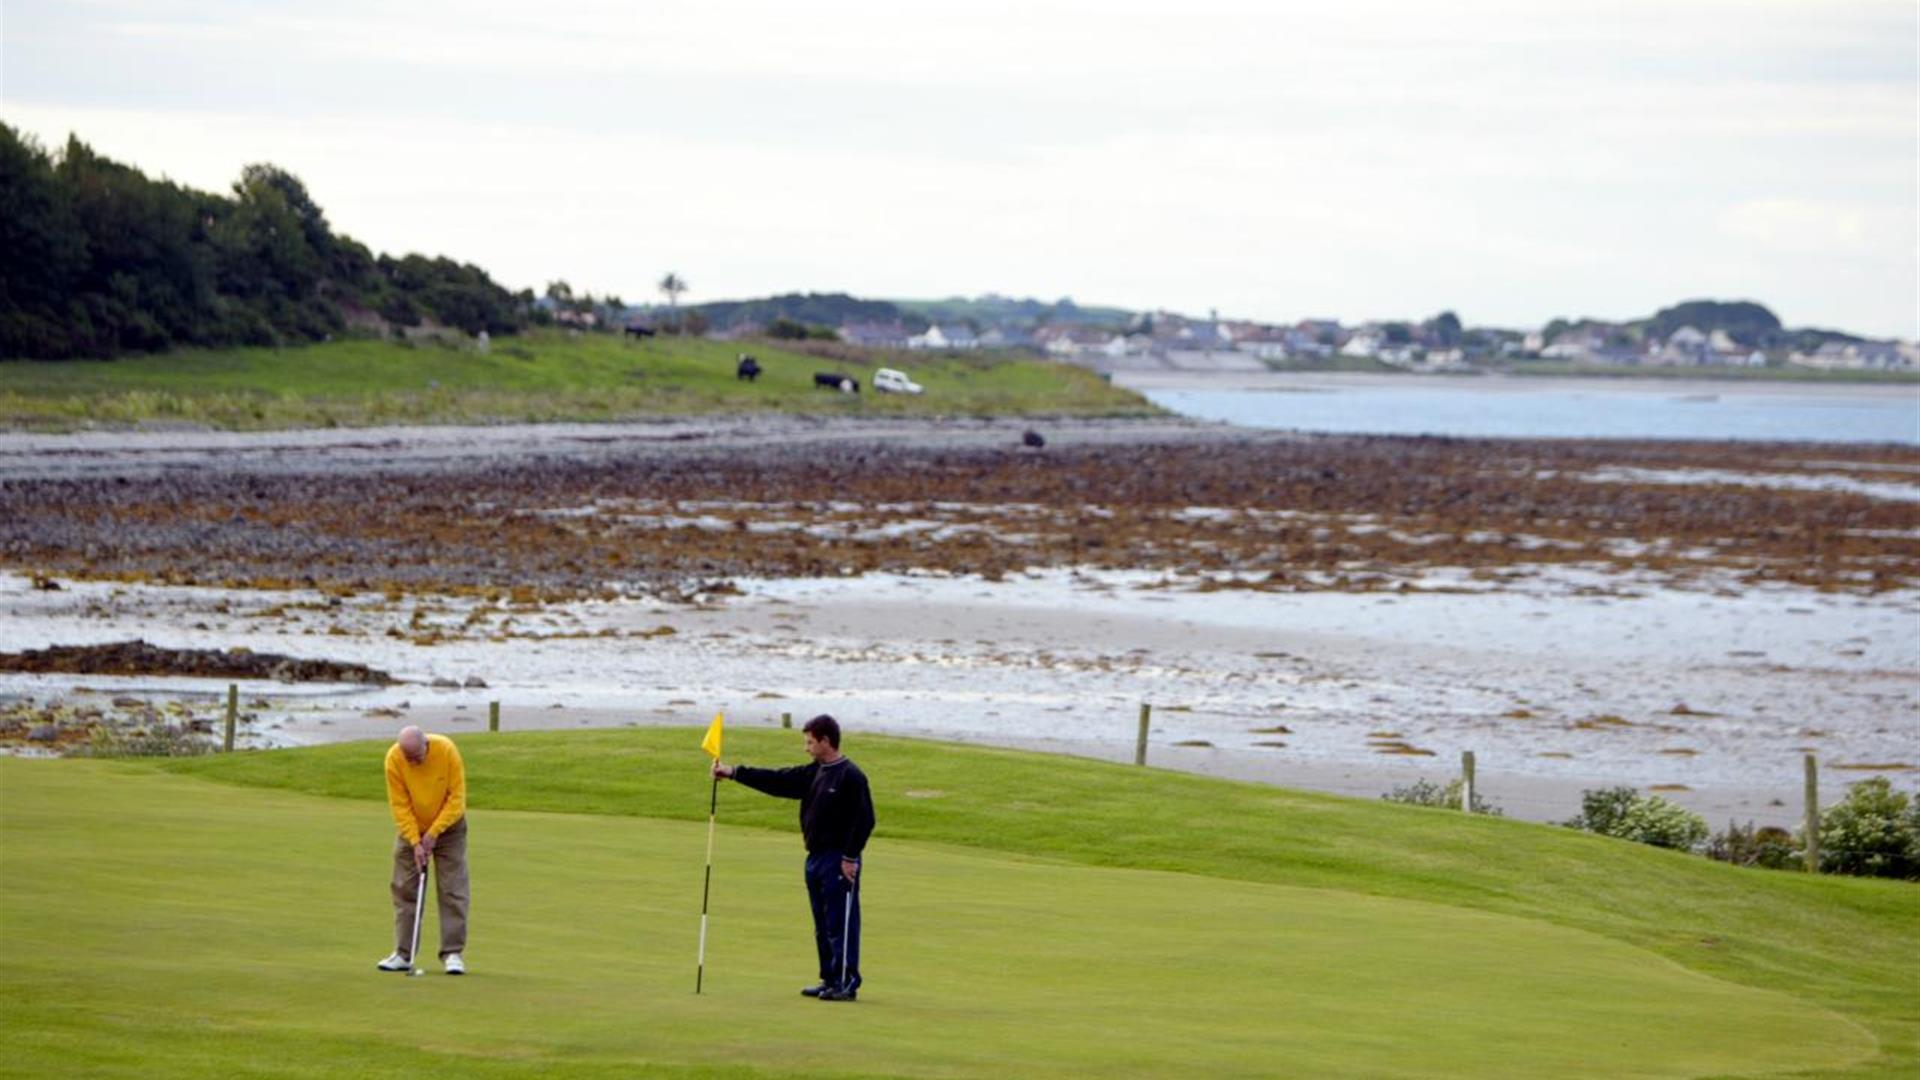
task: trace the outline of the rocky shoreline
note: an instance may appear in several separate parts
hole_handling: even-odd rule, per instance
[[[0,747],[51,752],[179,756],[208,752],[214,745],[215,726],[223,714],[215,695],[57,694],[47,699],[0,700]],[[88,645],[58,645],[0,655],[0,672],[47,676],[115,676],[138,681],[152,679],[206,679],[385,687],[396,682],[390,674],[363,664],[305,659],[247,649],[177,649],[136,640]],[[271,702],[256,697],[236,719],[249,726]]]
[[[59,674],[139,676],[175,676],[228,679],[267,679],[285,682],[335,682],[385,686],[395,681],[387,673],[358,664],[302,659],[271,653],[256,653],[248,649],[174,649],[155,646],[139,640],[96,645],[51,647],[14,653],[0,653],[0,672]]]
[[[479,431],[462,443],[436,433],[424,458],[396,448],[381,468],[361,469],[333,442],[301,449],[268,441],[184,467],[155,470],[144,443],[61,474],[69,449],[45,451],[0,481],[0,565],[54,576],[253,588],[493,595],[546,600],[639,593],[686,599],[737,577],[815,577],[917,571],[1001,576],[1027,568],[1073,566],[1213,575],[1219,588],[1273,591],[1392,591],[1432,567],[1462,568],[1491,581],[1542,566],[1582,565],[1675,577],[1728,571],[1747,583],[1790,582],[1828,591],[1874,593],[1920,581],[1920,516],[1912,503],[1871,497],[1846,485],[1913,484],[1920,450],[1890,447],[1277,436],[1195,425],[1083,423],[1036,451],[1002,425],[931,425],[776,432],[749,450],[735,428],[691,429],[649,441],[609,433],[604,441],[512,456]]]
[[[95,438],[28,451],[1,438],[0,520],[0,639],[11,647],[120,646],[133,632],[168,648],[312,657],[392,674],[395,686],[272,681],[273,663],[242,687],[260,721],[241,729],[242,746],[387,735],[402,716],[459,733],[501,699],[512,727],[698,722],[716,710],[765,724],[786,710],[844,713],[867,729],[1002,744],[1034,739],[1098,756],[1130,754],[1138,704],[1155,703],[1155,760],[1365,795],[1392,777],[1444,779],[1463,750],[1538,802],[1512,811],[1565,818],[1583,785],[1654,785],[1707,811],[1772,821],[1790,807],[1804,751],[1846,776],[1909,773],[1916,691],[1909,627],[1920,601],[1920,450],[1902,447],[1298,436],[1174,422],[1044,425],[1045,448],[1024,446],[1021,426],[983,422],[769,427],[727,423],[624,430],[433,429],[366,443],[364,433]],[[92,749],[75,709],[101,709],[114,736],[185,734],[148,747],[162,753],[211,737],[192,724],[218,719],[229,675],[88,676],[0,673],[0,691],[33,727],[78,728],[65,745]],[[184,714],[105,709],[108,696],[175,702]]]

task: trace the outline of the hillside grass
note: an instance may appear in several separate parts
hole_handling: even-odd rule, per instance
[[[1694,972],[1756,989],[1785,993],[1845,1016],[1872,1034],[1879,1046],[1871,1062],[1809,1075],[1908,1077],[1920,1063],[1920,890],[1910,884],[1735,868],[1699,858],[1545,826],[1047,756],[862,736],[847,747],[874,780],[884,842],[952,845],[996,855],[1413,901],[1552,924],[1648,951]],[[647,730],[464,737],[477,808],[697,821],[705,815],[706,794],[695,730]],[[172,761],[160,767],[178,774],[345,799],[375,799],[378,746],[362,742],[300,751]],[[789,832],[794,808],[723,785],[721,818],[732,826]],[[797,734],[748,730],[729,733],[729,757],[772,764],[798,760]]]
[[[496,340],[484,355],[468,345],[431,342],[412,344],[353,338],[303,347],[189,350],[104,361],[0,362],[0,427],[69,431],[78,427],[177,424],[236,430],[414,424],[603,420],[748,412],[843,416],[1151,415],[1160,411],[1140,397],[1077,367],[1003,355],[933,356],[876,353],[860,364],[823,359],[760,342],[722,342],[666,336],[633,343],[610,335],[545,331]],[[878,395],[867,385],[876,366],[898,366],[927,388],[922,396]],[[818,371],[841,371],[860,379],[864,392],[847,396],[812,386]],[[741,351],[753,354],[765,370],[755,383],[735,379],[735,360]]]

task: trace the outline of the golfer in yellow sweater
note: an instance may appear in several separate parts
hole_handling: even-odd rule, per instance
[[[467,860],[466,785],[463,761],[453,742],[444,736],[423,733],[419,727],[404,727],[385,756],[385,776],[388,798],[398,832],[393,853],[391,893],[395,911],[395,951],[376,965],[381,971],[411,971],[416,897],[420,872],[432,859],[438,900],[440,943],[439,955],[447,975],[465,974],[462,953],[465,947],[469,892]]]

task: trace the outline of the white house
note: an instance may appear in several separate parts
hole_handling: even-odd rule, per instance
[[[1607,347],[1607,334],[1598,328],[1564,331],[1538,352],[1544,359],[1584,362],[1591,361]]]
[[[907,343],[909,348],[919,350],[971,350],[980,347],[979,339],[966,327],[957,325],[943,326],[937,324],[929,326],[926,332],[909,337]]]
[[[1385,342],[1385,335],[1376,330],[1360,329],[1339,349],[1340,355],[1359,358],[1373,358],[1377,356]]]
[[[1676,330],[1662,343],[1650,349],[1647,358],[1649,363],[1670,366],[1697,366],[1711,363],[1713,355],[1712,339],[1705,333],[1689,324]],[[1715,334],[1724,334],[1716,329]]]
[[[1126,355],[1126,337],[1109,331],[1080,327],[1065,328],[1047,328],[1036,336],[1044,341],[1044,349],[1055,356],[1073,357],[1097,354],[1112,356]]]

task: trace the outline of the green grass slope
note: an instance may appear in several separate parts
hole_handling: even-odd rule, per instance
[[[728,343],[670,336],[633,344],[610,336],[542,332],[496,341],[488,354],[434,344],[411,346],[359,338],[291,349],[189,350],[103,362],[0,363],[0,426],[64,429],[87,423],[181,422],[233,429],[507,421],[602,420],[646,416],[765,412],[868,416],[908,415],[1146,415],[1157,411],[1140,397],[1073,366],[995,356],[951,357],[878,356],[870,364],[823,359],[757,343]],[[900,366],[928,389],[924,396],[842,395],[812,387],[814,371],[843,371],[869,383],[874,366]],[[759,358],[765,373],[753,384],[734,378],[735,358],[743,350]]]
[[[0,1019],[17,1068],[52,1074],[76,1063],[139,1075],[390,1073],[600,1075],[710,1067],[722,1075],[774,1064],[806,1074],[957,1076],[1669,1076],[1846,1062],[1871,1051],[1871,1038],[1833,1013],[1687,971],[1615,942],[1543,923],[1407,901],[981,854],[901,841],[875,848],[865,1001],[830,1015],[794,992],[812,974],[792,837],[729,828],[721,845],[707,996],[695,998],[688,983],[704,831],[697,823],[476,810],[473,976],[416,982],[370,970],[390,925],[380,891],[387,823],[381,806],[214,785],[93,764],[8,766],[7,852],[18,870],[3,894],[7,923],[58,927],[10,946],[0,968],[20,994]]]
[[[790,804],[723,785],[708,996],[690,994],[706,792],[696,729],[463,737],[474,799],[474,975],[467,980],[383,978],[369,966],[387,947],[384,816],[375,744],[145,764],[0,761],[1,1030],[24,1072],[72,1060],[108,1075],[254,1074],[749,1075],[755,1067],[817,1075],[1038,1075],[1569,1076],[1912,1075],[1920,893],[1905,885],[1754,872],[1549,828],[1054,758],[862,736],[848,746],[874,780],[883,825],[870,854],[867,995],[830,1019],[793,993],[812,972]],[[776,764],[799,757],[793,732],[733,731],[728,756]]]

